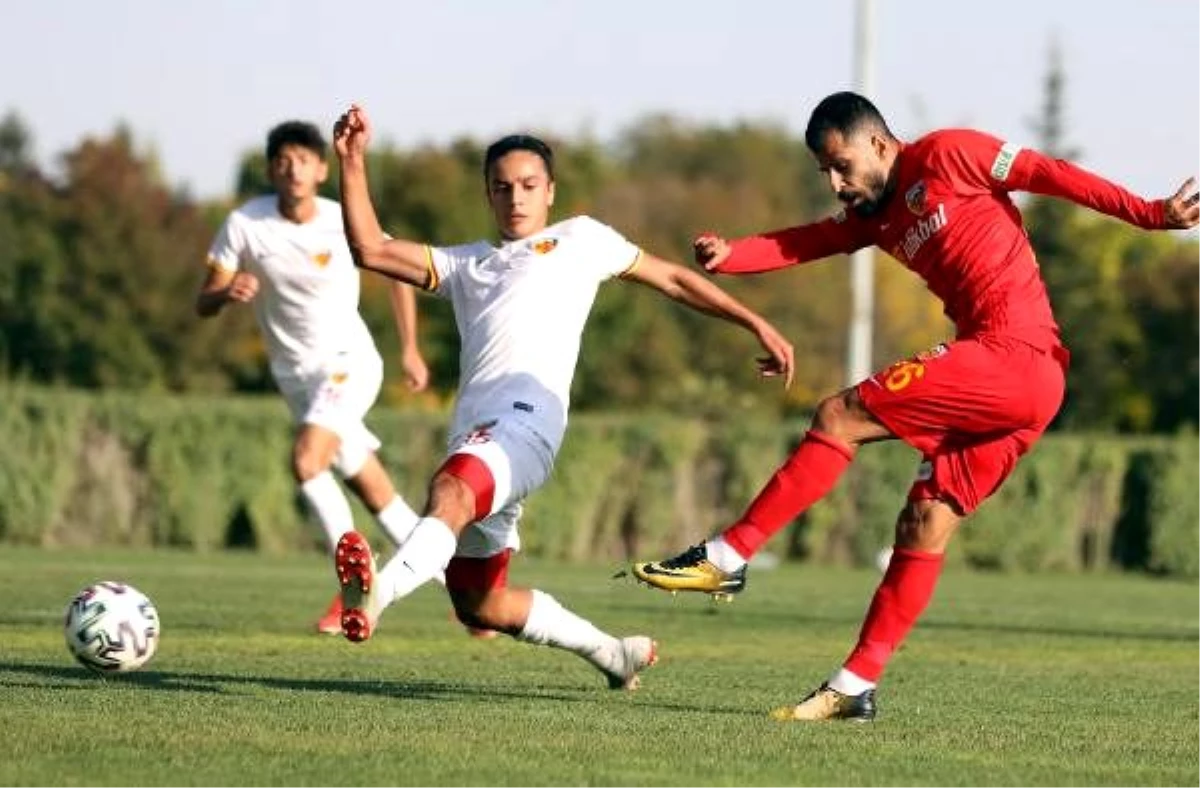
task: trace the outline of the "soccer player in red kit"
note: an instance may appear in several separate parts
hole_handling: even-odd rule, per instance
[[[928,604],[942,567],[944,551],[962,519],[993,494],[1044,431],[1061,406],[1068,360],[1031,245],[1009,191],[1024,191],[1063,198],[1146,229],[1187,229],[1200,221],[1193,179],[1168,199],[1148,201],[1074,165],[974,130],[938,130],[908,144],[894,137],[875,105],[860,95],[844,91],[828,96],[813,110],[805,139],[844,210],[826,220],[728,242],[714,235],[701,236],[694,244],[698,262],[718,273],[753,275],[876,245],[923,278],[956,326],[956,340],[899,362],[820,402],[804,439],[738,521],[713,538],[665,561],[634,564],[637,578],[661,589],[727,594],[743,590],[747,561],[769,538],[832,489],[862,444],[898,438],[919,450],[924,457],[897,522],[892,558],[867,613],[856,645],[839,671],[799,703],[771,712],[779,720],[874,719],[875,688],[888,661]]]

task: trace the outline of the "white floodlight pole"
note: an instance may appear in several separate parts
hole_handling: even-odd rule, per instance
[[[855,252],[851,257],[851,284],[852,298],[846,364],[846,385],[850,386],[866,378],[872,370],[872,342],[874,302],[873,253],[869,247]],[[856,0],[854,81],[857,92],[873,100],[874,81],[873,0]]]

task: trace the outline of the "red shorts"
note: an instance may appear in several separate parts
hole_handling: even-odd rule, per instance
[[[908,500],[946,499],[966,515],[995,492],[1048,426],[1063,401],[1068,353],[1059,346],[1045,352],[1015,338],[994,334],[983,334],[942,345],[893,365],[858,384],[857,392],[868,411],[894,434],[924,455]]]

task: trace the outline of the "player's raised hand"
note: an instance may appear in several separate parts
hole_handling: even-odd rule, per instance
[[[364,109],[357,104],[353,104],[339,118],[335,123],[333,131],[334,148],[339,158],[359,157],[364,154],[371,135],[371,125]]]
[[[725,239],[712,233],[704,233],[695,239],[693,246],[695,261],[709,272],[713,271],[728,258],[731,251],[731,246]]]
[[[784,376],[785,387],[790,387],[794,372],[794,350],[792,345],[769,323],[763,320],[754,328],[760,342],[769,355],[757,359],[760,375],[767,377]]]
[[[259,289],[259,282],[255,275],[247,271],[239,271],[234,276],[226,289],[226,297],[228,301],[239,303],[248,303],[253,300]]]
[[[1166,229],[1190,229],[1200,223],[1200,194],[1196,189],[1197,183],[1195,178],[1189,178],[1176,193],[1164,201],[1164,214]]]

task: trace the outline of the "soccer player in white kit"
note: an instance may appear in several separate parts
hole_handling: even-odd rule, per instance
[[[364,416],[377,398],[383,379],[383,362],[359,310],[360,276],[346,242],[339,205],[316,194],[327,176],[326,143],[319,129],[310,123],[289,120],[269,131],[266,148],[268,173],[276,193],[250,199],[228,216],[208,251],[208,272],[196,300],[199,316],[214,317],[228,303],[251,303],[267,349],[272,375],[298,426],[290,464],[302,495],[322,525],[331,553],[342,535],[355,529],[350,505],[330,470],[334,468],[373,514],[390,540],[399,546],[417,524],[417,515],[399,495],[376,454],[381,442],[364,426]],[[396,281],[390,295],[402,346],[402,364],[407,384],[416,391],[426,387],[428,369],[417,347],[415,295],[410,287]],[[340,633],[341,599],[340,593],[316,627],[324,633]]]
[[[769,356],[758,361],[764,375],[782,375],[791,382],[793,348],[773,326],[697,273],[649,255],[600,222],[582,215],[547,227],[554,191],[553,156],[544,142],[530,136],[509,136],[490,146],[485,157],[485,187],[501,239],[440,248],[385,236],[370,200],[364,161],[370,130],[365,112],[353,105],[335,124],[333,144],[341,162],[342,209],[351,251],[360,266],[425,289],[451,301],[461,339],[460,379],[446,459],[431,480],[424,515],[405,542],[380,572],[365,539],[352,532],[341,537],[334,558],[343,596],[342,630],[351,642],[369,639],[384,608],[442,572],[455,610],[465,625],[504,632],[522,641],[564,649],[582,656],[605,675],[611,688],[635,688],[640,671],[655,661],[655,643],[646,636],[615,638],[568,610],[543,591],[508,587],[506,580],[511,552],[519,547],[517,527],[522,500],[547,480],[566,428],[570,388],[585,323],[600,283],[614,277],[647,285],[692,308],[739,324],[754,334]]]

